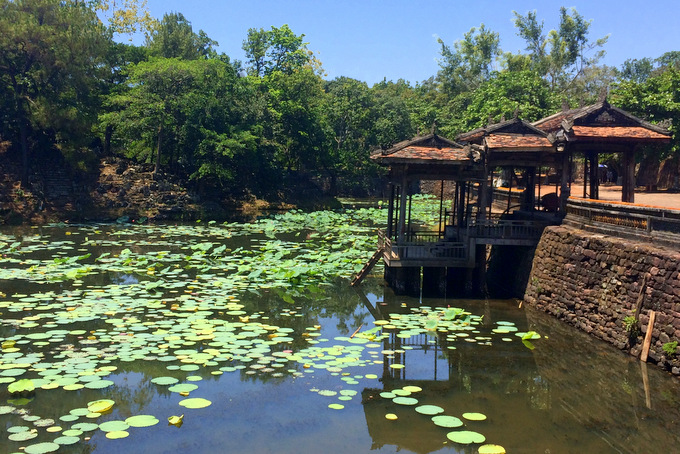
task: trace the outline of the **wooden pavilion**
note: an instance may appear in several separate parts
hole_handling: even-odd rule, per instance
[[[569,155],[571,163],[576,154],[582,154],[584,158],[584,189],[583,198],[599,199],[599,154],[616,153],[622,154],[623,171],[622,176],[622,202],[634,202],[635,184],[635,153],[643,146],[653,146],[669,144],[671,136],[668,130],[640,119],[621,109],[612,106],[605,100],[592,105],[580,108],[562,111],[533,123],[535,127],[549,134],[550,139],[556,149],[564,151]]]
[[[584,176],[589,182],[589,198],[598,198],[598,155],[604,153],[622,153],[625,171],[623,177],[623,202],[634,201],[635,152],[643,145],[667,144],[670,140],[670,132],[609,105],[606,100],[595,105],[561,112],[533,123],[516,118],[473,130],[457,137],[455,142],[433,133],[401,142],[386,150],[379,150],[370,155],[376,162],[389,168],[390,193],[387,228],[379,233],[378,250],[351,284],[357,284],[376,262],[382,259],[385,264],[385,279],[397,294],[419,295],[421,288],[431,296],[445,296],[453,286],[467,288],[458,295],[481,290],[484,286],[488,246],[532,247],[536,245],[545,225],[559,223],[566,212],[574,154],[583,153],[587,164]],[[411,223],[411,196],[418,192],[421,180],[442,181],[439,221],[437,226],[418,226]],[[506,169],[514,177],[517,168],[523,176],[523,190],[516,210],[511,211],[512,177],[508,189],[507,208],[502,214],[492,213],[493,183],[495,169]],[[541,197],[543,171],[554,176],[555,190]],[[444,207],[444,181],[452,181],[455,186],[452,207]]]
[[[564,175],[558,182],[555,192],[543,197],[541,191],[542,178],[542,169],[549,168],[559,176],[568,165],[567,154],[563,150],[556,150],[547,133],[518,118],[513,119],[479,128],[458,136],[457,141],[464,144],[475,144],[482,148],[485,159],[485,173],[488,179],[485,183],[492,188],[495,170],[499,168],[507,170],[507,174],[515,175],[515,170],[519,168],[524,176],[524,189],[520,206],[520,210],[529,211],[544,209],[555,211],[557,207],[552,202],[546,207],[546,200],[556,200],[559,187],[559,181],[566,179]],[[508,182],[508,192],[512,191],[512,178]],[[511,196],[508,194],[508,212],[511,207]],[[481,203],[489,203],[486,199]]]

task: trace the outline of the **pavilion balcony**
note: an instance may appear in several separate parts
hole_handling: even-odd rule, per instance
[[[429,231],[410,231],[405,234],[402,241],[387,237],[384,231],[379,231],[379,246],[383,251],[383,258],[386,266],[393,267],[474,267],[476,254],[475,247],[479,245],[494,245],[533,246],[537,244],[543,230],[547,223],[542,220],[525,220],[491,219],[481,220],[471,219],[467,226],[459,228],[452,226],[446,226],[443,232]]]
[[[386,266],[391,267],[474,267],[474,251],[471,255],[469,242],[453,241],[445,241],[443,237],[436,232],[414,232],[408,235],[406,241],[397,242],[387,237],[382,229],[379,233],[379,246],[383,251],[383,258]]]

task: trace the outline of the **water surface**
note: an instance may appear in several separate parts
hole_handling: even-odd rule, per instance
[[[679,451],[680,387],[677,380],[545,315],[513,301],[438,300],[395,297],[376,275],[356,290],[349,287],[347,276],[360,259],[335,234],[350,238],[352,246],[370,256],[371,228],[345,228],[338,233],[339,223],[332,234],[309,224],[300,229],[269,224],[254,228],[238,226],[60,226],[0,229],[3,257],[0,266],[0,337],[5,343],[0,360],[0,452],[18,452],[37,443],[51,442],[80,422],[102,423],[142,414],[155,416],[160,422],[150,427],[129,427],[127,438],[109,439],[101,428],[83,432],[73,444],[62,445],[57,452],[74,453],[278,452],[282,453],[441,452],[476,453],[481,444],[460,445],[447,439],[448,432],[470,429],[512,453],[639,453]],[[440,428],[415,408],[426,404],[440,407],[443,413],[463,420],[462,428]],[[25,377],[41,385],[24,403],[7,393],[7,385]],[[97,417],[72,415],[98,398],[116,401],[111,412]],[[456,319],[472,322],[457,329],[444,329],[443,313],[452,306],[467,311]],[[151,382],[162,376],[198,386],[187,396],[171,391],[168,385]],[[374,325],[377,319],[393,324],[417,314],[423,322],[403,337],[404,329]],[[416,405],[401,405],[383,394],[413,386]],[[508,325],[520,332],[534,331],[541,336],[527,345],[514,332],[493,331]],[[191,410],[178,404],[188,397],[209,399],[211,405]],[[11,442],[11,434],[21,431],[36,431],[35,439]],[[166,424],[168,416],[185,414],[181,428]],[[469,421],[461,416],[469,411],[486,415],[485,421]],[[88,384],[100,380],[113,382],[101,389]],[[441,324],[429,330],[425,321],[437,318]],[[399,419],[386,420],[391,412]]]

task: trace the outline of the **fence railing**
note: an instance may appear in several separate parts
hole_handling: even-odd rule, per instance
[[[592,230],[598,230],[608,234],[632,235],[637,237],[641,236],[653,242],[656,241],[676,243],[680,242],[680,210],[658,207],[636,205],[627,203],[585,199],[570,197],[567,204],[567,216],[565,221],[571,223],[578,223],[588,226]]]
[[[468,226],[468,235],[475,238],[498,239],[539,239],[545,226],[542,222],[527,220],[484,219],[486,220],[473,220]]]
[[[417,235],[407,235],[412,240],[396,243],[386,237],[384,231],[379,231],[379,242],[378,246],[383,248],[388,257],[398,260],[408,260],[431,261],[444,260],[466,262],[469,257],[469,251],[466,243],[462,242],[442,241],[440,236],[436,232],[430,233],[421,232]]]

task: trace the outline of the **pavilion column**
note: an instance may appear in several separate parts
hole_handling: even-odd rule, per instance
[[[408,185],[407,174],[405,170],[402,179],[401,189],[400,204],[400,208],[398,226],[398,242],[402,244],[405,240],[406,228],[407,201],[408,195]]]
[[[387,228],[386,237],[391,239],[393,234],[393,227],[394,223],[393,220],[394,213],[395,191],[395,187],[394,183],[390,183],[390,191],[388,211],[388,223]]]
[[[562,158],[562,163],[560,187],[560,205],[559,209],[561,213],[566,213],[567,201],[570,195],[570,181],[571,177],[570,172],[570,157],[568,152],[564,151]]]
[[[466,185],[463,183],[459,183],[460,190],[459,193],[459,199],[457,207],[457,225],[461,228],[464,224],[465,213],[466,207]]]
[[[635,179],[635,153],[633,149],[629,149],[623,153],[623,164],[622,187],[622,201],[625,202],[634,203]]]
[[[590,176],[589,180],[590,186],[589,190],[590,194],[590,199],[599,199],[599,167],[598,154],[592,150],[588,155],[590,171]]]
[[[523,210],[532,211],[534,210],[535,200],[536,181],[535,177],[536,171],[536,167],[527,167],[525,175],[526,175],[526,185],[524,195],[524,199],[522,202],[524,206],[522,208]]]

